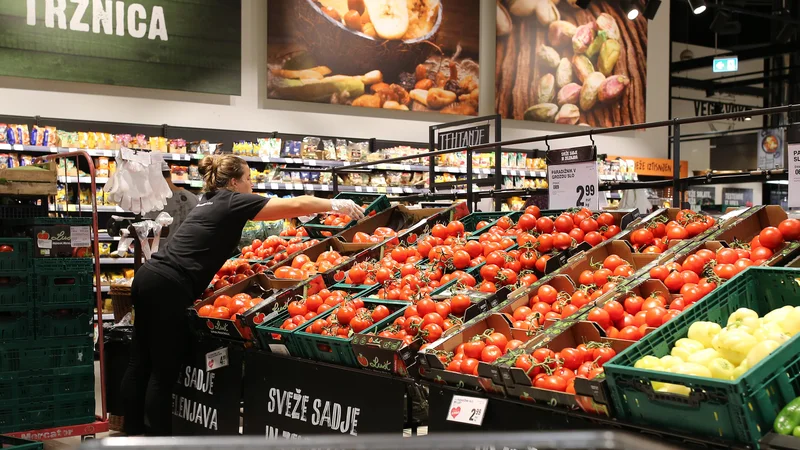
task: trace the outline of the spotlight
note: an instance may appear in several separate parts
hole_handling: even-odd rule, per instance
[[[707,8],[705,4],[704,0],[688,0],[688,1],[693,13],[696,15],[698,15],[704,12]]]
[[[638,6],[632,1],[627,0],[623,0],[621,4],[622,8],[626,15],[629,20],[634,20],[639,17],[640,12]]]
[[[730,12],[720,10],[716,14],[710,26],[710,30],[719,35],[735,35],[741,33],[741,23],[736,20],[732,20]]]
[[[644,17],[649,20],[653,20],[662,2],[661,0],[648,0],[645,5],[643,13]]]
[[[576,3],[576,5],[583,9],[587,9],[591,1],[592,0],[577,0]]]

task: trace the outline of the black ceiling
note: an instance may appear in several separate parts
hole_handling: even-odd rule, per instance
[[[730,36],[719,35],[715,44],[715,35],[709,28],[715,14],[714,8],[708,8],[703,14],[694,15],[690,9],[687,0],[674,0],[671,4],[671,38],[674,43],[684,43],[733,51],[754,46],[770,43],[772,21],[761,18],[749,16],[733,15],[733,19],[738,19],[742,25],[741,33]],[[724,3],[765,14],[770,14],[772,10],[771,1],[755,0],[748,0],[744,2],[738,1]]]

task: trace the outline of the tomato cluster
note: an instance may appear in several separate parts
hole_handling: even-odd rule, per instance
[[[213,278],[209,287],[204,292],[202,298],[207,298],[219,290],[242,281],[258,273],[264,272],[268,267],[259,263],[252,263],[243,259],[227,260],[217,272]]]
[[[306,298],[292,301],[287,304],[287,312],[289,316],[280,326],[281,329],[292,330],[328,310],[336,307],[345,302],[350,297],[347,292],[340,290],[335,290],[331,291],[323,288],[317,293],[308,295]],[[279,339],[280,336],[274,334],[273,337]]]
[[[573,347],[564,348],[557,352],[545,347],[539,348],[530,354],[524,353],[517,356],[514,363],[514,367],[524,370],[531,380],[534,387],[544,389],[575,394],[574,383],[576,377],[592,379],[603,372],[603,365],[616,355],[616,351],[606,343],[591,342]]]
[[[288,240],[275,236],[271,236],[262,242],[260,239],[254,239],[251,244],[242,248],[242,259],[251,260],[263,260],[272,257],[274,257],[266,262],[267,267],[271,267],[286,259],[293,254],[306,249],[320,242],[314,239],[303,242],[301,237],[295,237]]]
[[[630,241],[634,246],[636,250],[645,253],[660,254],[667,250],[669,241],[686,239],[694,237],[706,231],[716,223],[713,217],[696,213],[687,209],[678,212],[676,219],[671,221],[661,220],[654,220],[645,227],[633,231],[630,236]]]
[[[306,328],[306,332],[327,336],[349,337],[356,333],[362,332],[376,323],[388,317],[391,313],[390,309],[384,305],[376,305],[371,309],[367,308],[362,299],[357,298],[347,300],[337,307],[335,311],[327,316],[325,319],[317,319],[311,325]]]
[[[304,227],[299,227],[295,228],[295,227],[290,225],[287,229],[283,230],[279,233],[280,236],[297,237],[308,237],[308,234]]]
[[[469,340],[458,345],[452,358],[446,358],[445,362],[447,371],[460,373],[470,375],[478,375],[478,366],[480,362],[488,363],[492,363],[509,352],[518,348],[524,344],[521,340],[511,339],[503,333],[497,332],[492,329],[488,329],[483,333],[473,337]]]
[[[338,251],[330,250],[322,253],[317,257],[316,261],[312,261],[310,257],[304,254],[301,254],[294,257],[290,265],[281,266],[273,270],[273,274],[276,278],[281,279],[304,280],[317,273],[324,273],[348,261],[350,257],[341,255]]]
[[[602,295],[615,289],[618,285],[620,279],[630,277],[634,272],[633,266],[627,261],[617,255],[608,255],[594,270],[586,269],[579,276],[577,289],[571,294],[564,291],[560,292],[554,287],[548,284],[541,285],[527,306],[523,305],[516,308],[512,315],[514,328],[529,330],[534,330],[541,326],[549,319],[560,320],[571,316],[584,306],[597,299]]]
[[[198,308],[198,316],[205,317],[223,319],[229,319],[236,314],[244,314],[245,312],[264,300],[261,298],[252,298],[249,294],[243,293],[239,293],[232,297],[225,295],[218,296],[213,303],[204,305]]]
[[[370,234],[363,232],[356,232],[352,241],[354,243],[380,243],[388,239],[396,238],[398,234],[396,231],[391,228],[385,227],[377,227],[372,234]]]

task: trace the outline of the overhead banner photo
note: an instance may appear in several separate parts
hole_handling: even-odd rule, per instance
[[[479,91],[479,0],[270,0],[268,6],[268,98],[407,111],[423,111],[477,116]]]
[[[647,59],[647,20],[642,16],[629,21],[616,0],[593,0],[586,9],[580,8],[575,0],[503,0],[497,2],[497,19],[496,110],[503,118],[595,127],[611,127],[645,122]]]
[[[79,0],[0,0],[0,76],[9,76],[233,95],[241,94],[241,0],[205,0],[201,2],[187,2],[178,0],[99,1]]]

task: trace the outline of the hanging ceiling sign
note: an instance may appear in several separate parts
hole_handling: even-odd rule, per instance
[[[490,125],[486,124],[467,128],[463,128],[439,132],[438,137],[438,150],[444,150],[471,147],[483,144],[487,144],[491,141],[489,139]]]
[[[596,158],[596,148],[591,146],[568,149],[553,150],[547,151],[547,161],[549,204],[549,209],[566,209],[578,207],[587,207],[593,210],[599,209],[599,177]]]
[[[714,58],[712,68],[714,73],[734,72],[738,72],[738,59],[737,55],[732,57]]]
[[[696,116],[707,116],[719,114],[749,111],[755,108],[751,106],[728,103],[700,100],[693,100],[694,108]],[[734,121],[745,121],[746,117],[740,117],[738,118],[728,119]]]

